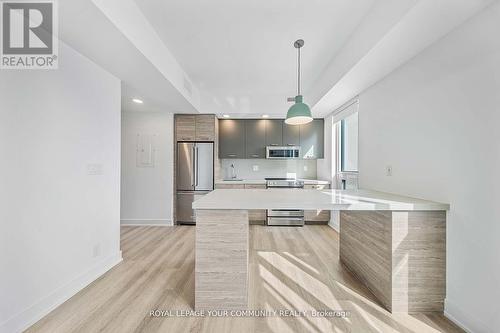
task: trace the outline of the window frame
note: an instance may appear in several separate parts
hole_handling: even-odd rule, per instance
[[[345,119],[350,116],[354,114],[357,114],[359,120],[359,115],[358,111],[357,111],[352,114],[343,118],[338,122],[340,123],[339,130],[339,135],[338,137],[339,143],[338,147],[339,151],[339,173],[345,173],[358,174],[359,172],[359,164],[358,166],[358,170],[346,170],[344,169],[345,165],[345,143],[344,145],[345,137]],[[359,149],[358,150],[357,148],[358,160],[359,162]],[[359,139],[359,124],[358,126],[358,141]],[[358,148],[359,148],[359,140],[358,142]]]

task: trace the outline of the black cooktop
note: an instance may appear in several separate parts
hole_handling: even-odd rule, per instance
[[[297,179],[294,178],[265,178],[266,182],[268,180],[280,180],[293,181]]]

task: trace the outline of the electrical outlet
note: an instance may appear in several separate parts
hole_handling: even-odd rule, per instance
[[[304,171],[308,171],[308,166],[306,165],[303,166]]]
[[[388,165],[387,167],[386,165],[386,176],[392,176],[393,172],[392,166]]]
[[[254,172],[259,171],[259,166],[258,165],[254,165],[253,164],[252,169]]]

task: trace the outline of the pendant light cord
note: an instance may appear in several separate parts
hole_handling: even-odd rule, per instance
[[[300,46],[298,49],[298,91],[297,95],[300,95],[300,71],[301,69],[300,65],[301,67],[300,54]]]

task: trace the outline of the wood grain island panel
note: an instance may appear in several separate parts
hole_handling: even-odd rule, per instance
[[[394,312],[414,313],[443,312],[446,287],[446,211],[411,211],[407,212],[375,211],[341,211],[340,216],[340,260],[349,269],[368,287],[389,311]]]
[[[248,263],[249,241],[249,229],[248,212],[244,210],[196,210],[196,217],[195,290],[195,310],[216,310],[245,309],[248,307]]]

